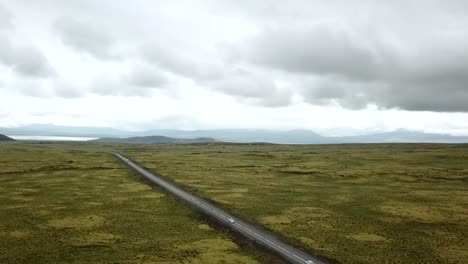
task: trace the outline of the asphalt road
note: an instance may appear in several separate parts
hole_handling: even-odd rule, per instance
[[[145,178],[193,206],[200,210],[203,213],[215,219],[221,224],[263,247],[274,252],[290,263],[297,264],[326,264],[315,256],[314,256],[292,246],[276,238],[271,234],[252,225],[238,218],[198,197],[179,188],[173,184],[154,174],[144,169],[125,157],[117,153],[112,153],[118,158]]]

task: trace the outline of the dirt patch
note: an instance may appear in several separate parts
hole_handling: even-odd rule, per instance
[[[91,215],[87,216],[71,217],[66,217],[62,219],[58,219],[50,220],[47,222],[47,226],[59,229],[69,229],[67,228],[76,229],[86,229],[93,228],[98,226],[102,226],[106,221],[107,220],[103,217],[95,215]]]
[[[348,235],[347,237],[358,241],[371,242],[385,241],[388,240],[384,237],[376,234],[368,233],[360,233],[356,234]]]

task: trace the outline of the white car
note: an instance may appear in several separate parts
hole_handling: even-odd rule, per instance
[[[307,264],[313,264],[315,263],[311,260],[308,260],[304,263]]]
[[[228,221],[230,223],[235,223],[235,220],[233,218],[229,218]]]

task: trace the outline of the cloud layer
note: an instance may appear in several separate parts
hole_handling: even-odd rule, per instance
[[[95,94],[115,96],[149,96],[163,89],[174,96],[190,86],[231,97],[244,104],[266,107],[284,107],[302,103],[314,105],[337,105],[351,109],[367,109],[371,104],[381,109],[393,108],[413,111],[468,112],[468,6],[465,1],[378,1],[322,1],[316,0],[266,1],[158,1],[150,3],[146,1],[83,1],[71,4],[47,0],[33,1],[0,2],[0,71],[2,89],[11,93],[19,91],[30,96],[74,98]],[[35,12],[39,6],[42,12]]]

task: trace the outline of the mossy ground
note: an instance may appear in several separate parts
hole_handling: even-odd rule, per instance
[[[418,144],[319,145],[305,146],[270,145],[213,145],[122,145],[118,147],[123,153],[151,170],[155,171],[244,218],[260,223],[279,234],[322,255],[347,263],[468,263],[468,145]]]
[[[78,143],[61,144],[55,143],[40,144],[15,142],[0,145],[0,263],[8,264],[29,263],[215,263],[247,264],[262,262],[269,262],[264,257],[241,249],[233,242],[229,234],[216,231],[205,224],[198,214],[168,195],[153,189],[141,181],[129,170],[109,154],[111,148],[103,146]]]
[[[125,167],[108,153],[117,150],[151,170],[155,171],[244,218],[259,223],[299,245],[344,263],[468,263],[468,145],[408,144],[303,146],[214,144],[208,145],[150,145],[70,143],[16,143],[0,143],[0,263],[257,263],[272,263],[268,256],[258,254],[246,246],[238,247],[227,233],[211,227],[194,211],[170,196],[141,182]]]

